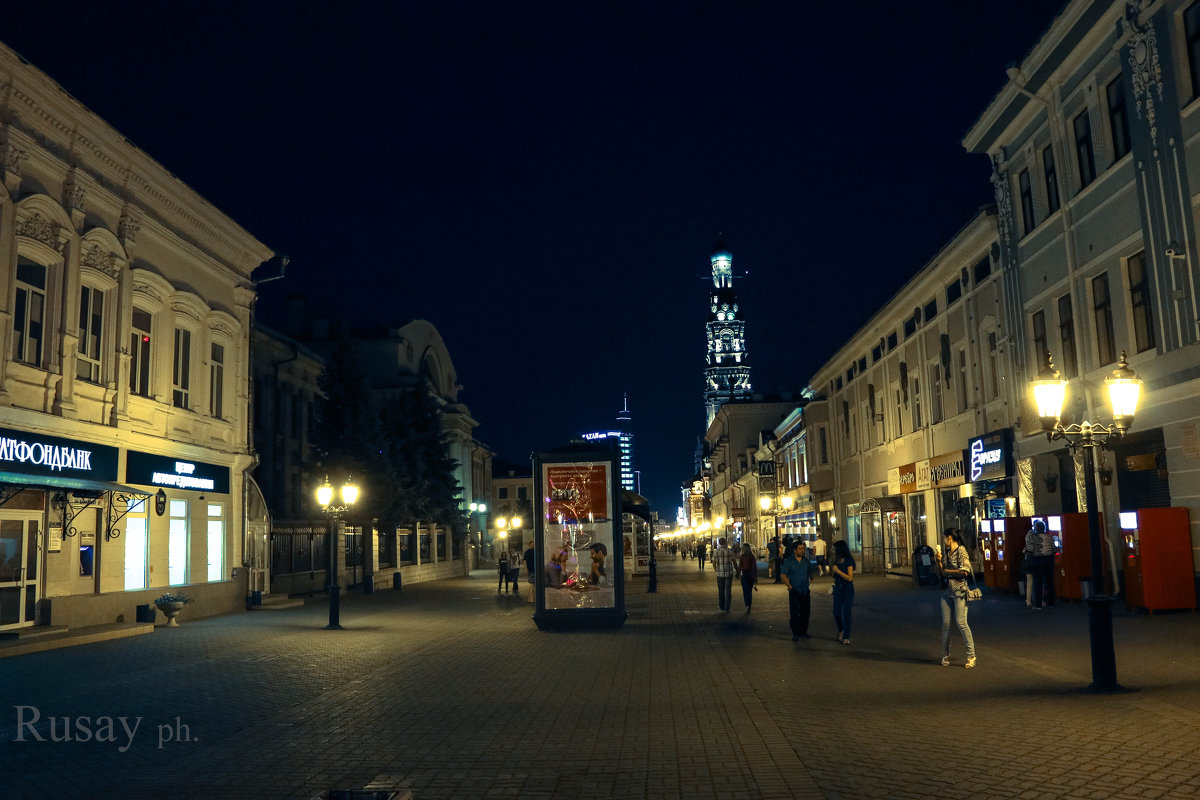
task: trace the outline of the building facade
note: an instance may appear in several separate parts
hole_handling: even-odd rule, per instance
[[[1001,270],[1016,300],[1013,326],[1022,334],[1013,361],[1015,380],[1024,386],[1044,367],[1046,352],[1069,384],[1063,423],[1112,421],[1103,382],[1123,355],[1145,384],[1130,433],[1097,454],[1098,504],[1106,522],[1107,559],[1122,563],[1119,512],[1170,505],[1189,509],[1194,571],[1200,563],[1200,350],[1200,248],[1196,243],[1200,148],[1200,2],[1069,2],[1022,62],[1008,71],[1008,80],[963,140],[967,150],[991,158],[997,203]],[[1020,502],[1026,513],[1084,508],[1082,462],[1038,431],[1038,416],[1026,392],[1015,439],[1021,473]]]
[[[916,546],[935,545],[945,526],[971,530],[977,496],[1011,497],[1013,485],[1006,481],[972,484],[963,461],[970,439],[1013,426],[1020,412],[1008,353],[1012,334],[997,253],[997,214],[986,208],[943,249],[814,374],[812,387],[823,398],[806,409],[826,419],[811,426],[804,453],[818,465],[808,473],[822,487],[811,500],[819,529],[833,539],[845,539],[865,571],[906,571]]]
[[[43,624],[77,626],[134,620],[137,608],[169,589],[194,595],[197,616],[244,608],[245,475],[253,462],[248,436],[251,317],[255,294],[251,273],[274,253],[12,51],[0,44],[2,183],[0,187],[0,320],[0,406],[4,418],[0,452],[0,630]]]

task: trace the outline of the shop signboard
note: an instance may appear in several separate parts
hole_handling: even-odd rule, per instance
[[[889,494],[893,495],[909,493],[917,491],[917,463],[909,463],[897,468],[896,487],[896,491],[889,490]]]
[[[938,456],[929,460],[930,479],[932,488],[938,488],[956,486],[966,483],[966,473],[964,451],[960,450]]]
[[[0,428],[0,471],[10,471],[39,475],[81,478],[100,481],[115,481],[117,477],[118,448],[81,441],[15,430]]]
[[[229,467],[197,461],[158,455],[130,450],[126,458],[126,481],[131,484],[156,486],[196,492],[207,492],[217,494],[228,494],[230,490],[230,472]]]
[[[1001,480],[1009,475],[1012,452],[1012,428],[1006,428],[979,436],[968,440],[968,456],[969,460],[967,481],[972,483],[980,481]]]
[[[625,621],[623,537],[618,485],[615,481],[616,457],[608,452],[568,448],[554,453],[542,454],[535,458],[535,493],[539,500],[535,550],[540,569],[535,620],[540,628],[619,627]]]
[[[924,491],[932,488],[930,460],[926,459],[915,463],[914,467],[916,472],[915,487],[915,491]]]

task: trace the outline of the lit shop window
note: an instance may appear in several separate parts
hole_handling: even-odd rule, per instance
[[[168,578],[170,585],[177,585],[186,583],[187,577],[189,538],[188,500],[170,500],[169,506]]]

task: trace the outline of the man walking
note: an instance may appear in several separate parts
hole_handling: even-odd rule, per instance
[[[827,561],[826,557],[827,551],[827,547],[823,538],[819,534],[814,542],[813,553],[821,575],[825,575],[827,570]]]
[[[720,610],[727,613],[731,607],[731,592],[732,582],[735,571],[735,562],[733,554],[727,544],[727,540],[723,537],[718,540],[718,546],[712,554],[712,564],[717,579],[718,599]]]
[[[768,551],[769,563],[774,579],[774,583],[781,583],[781,571],[782,563],[780,542],[777,535],[770,540],[767,547]]]
[[[793,633],[792,640],[797,641],[801,638],[809,638],[808,631],[811,608],[811,600],[809,582],[809,572],[811,565],[807,557],[807,550],[804,542],[801,540],[796,542],[789,558],[785,559],[782,571],[782,579],[788,589],[789,609],[789,624]]]
[[[708,545],[706,541],[702,541],[697,544],[696,553],[699,564],[699,570],[704,570],[705,562],[707,555]]]

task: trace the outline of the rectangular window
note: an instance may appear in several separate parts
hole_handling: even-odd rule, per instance
[[[207,581],[212,582],[223,580],[224,571],[225,529],[223,515],[223,505],[211,503],[207,504]]]
[[[941,367],[939,364],[934,364],[931,371],[931,424],[937,424],[943,421],[944,415]]]
[[[990,257],[986,256],[974,266],[974,280],[977,285],[990,275]]]
[[[148,312],[135,306],[132,312],[132,321],[129,352],[131,360],[130,365],[130,393],[145,397],[150,397],[150,386],[149,382],[150,372],[152,315]]]
[[[914,378],[912,382],[912,419],[914,432],[920,429],[923,425],[921,406],[921,399],[919,379]]]
[[[1102,274],[1093,279],[1092,283],[1094,310],[1094,317],[1096,324],[1096,328],[1099,365],[1103,366],[1116,361],[1114,324],[1108,278],[1107,274]]]
[[[818,428],[819,452],[820,463],[823,465],[829,463],[828,445],[826,428],[823,426]]]
[[[999,396],[998,345],[998,339],[996,331],[990,331],[987,335],[988,357],[988,375],[990,382],[989,390],[991,399],[995,399]]]
[[[961,298],[962,291],[962,281],[957,279],[946,287],[946,306],[948,307]]]
[[[897,333],[894,331],[888,335],[887,340],[887,349],[889,353],[898,345],[898,340]]]
[[[937,316],[938,310],[936,298],[925,305],[923,311],[923,321],[928,322]]]
[[[1053,214],[1058,210],[1060,203],[1057,182],[1056,169],[1052,145],[1043,150],[1042,156],[1045,187],[1047,199],[1047,214]]]
[[[47,273],[46,267],[19,257],[18,261],[13,323],[13,360],[37,367],[42,366]]]
[[[1080,181],[1080,190],[1088,185],[1095,179],[1095,166],[1092,137],[1089,114],[1086,110],[1075,118],[1073,123],[1075,139],[1075,145]]]
[[[223,419],[224,348],[221,344],[212,343],[211,347],[210,364],[210,415],[215,418]]]
[[[896,435],[898,438],[903,436],[903,413],[902,396],[900,390],[896,389],[894,392],[895,398],[895,402],[896,416],[895,420],[896,426]]]
[[[175,407],[185,409],[189,407],[190,378],[190,346],[191,332],[185,329],[175,328],[174,338],[173,377],[173,397],[172,402]]]
[[[1033,352],[1035,359],[1035,367],[1040,368],[1045,362],[1048,352],[1048,344],[1045,321],[1045,315],[1043,310],[1039,310],[1032,315],[1032,332]]]
[[[81,291],[77,354],[76,377],[92,383],[99,383],[101,379],[101,362],[104,303],[104,292],[89,286],[82,286]]]
[[[1127,113],[1123,78],[1119,77],[1107,86],[1108,111],[1112,138],[1114,163],[1130,151],[1130,137],[1129,122]]]
[[[883,351],[882,346],[876,346],[872,348],[871,357],[872,363],[879,361],[882,356]]]
[[[1020,171],[1018,178],[1020,202],[1025,235],[1035,228],[1035,219],[1031,180],[1028,169]]]
[[[517,500],[528,500],[528,487],[523,486],[519,486],[517,489]]]
[[[1183,18],[1185,31],[1189,70],[1191,78],[1192,98],[1200,97],[1200,3],[1195,3],[1184,12]]]
[[[1058,299],[1058,309],[1060,333],[1060,340],[1062,351],[1062,375],[1066,378],[1075,378],[1078,374],[1078,364],[1073,321],[1073,310],[1070,295],[1064,295]]]
[[[168,572],[169,585],[180,585],[187,582],[188,568],[189,536],[188,500],[170,500],[168,504],[169,508]]]
[[[128,513],[125,519],[125,530],[122,535],[125,547],[124,590],[137,590],[146,588],[147,582],[148,544],[148,529],[145,499],[128,500]]]
[[[967,411],[969,398],[968,391],[968,378],[966,352],[964,348],[958,351],[958,390],[957,407],[959,414]]]
[[[498,499],[508,499],[508,487],[499,487],[497,491],[498,493]]]
[[[1127,264],[1136,348],[1139,353],[1154,348],[1156,344],[1151,290],[1144,251],[1128,259]]]
[[[915,333],[917,326],[915,318],[910,318],[904,321],[903,328],[906,339]]]

